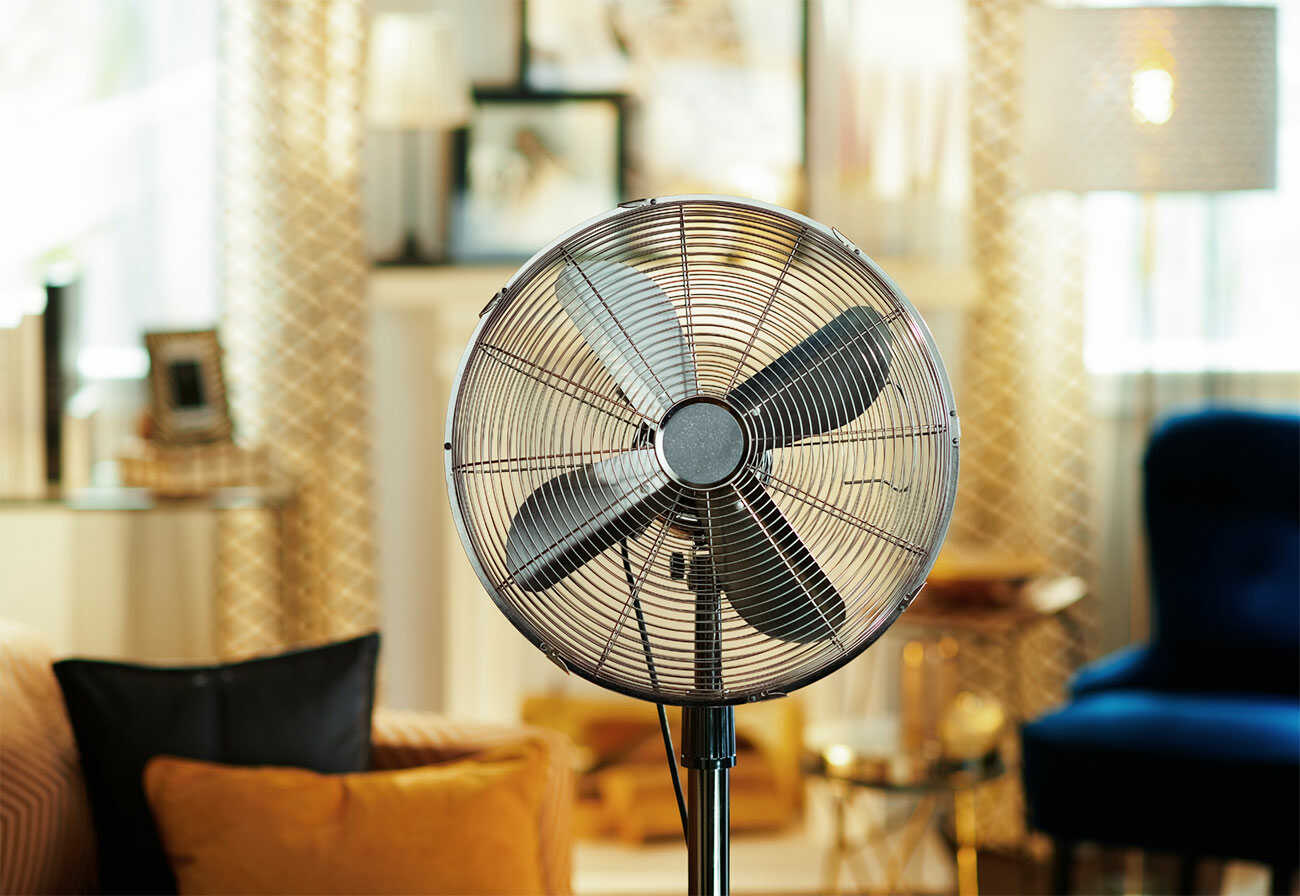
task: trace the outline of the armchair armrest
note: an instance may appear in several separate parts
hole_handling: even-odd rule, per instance
[[[452,720],[432,713],[378,708],[373,712],[371,766],[375,770],[404,768],[453,761],[489,749],[522,741],[534,742],[542,747],[546,755],[546,778],[538,828],[543,879],[549,894],[571,894],[575,782],[573,749],[567,738],[556,732],[534,728]]]
[[[1080,668],[1070,681],[1069,689],[1072,696],[1076,698],[1094,693],[1125,688],[1139,688],[1155,686],[1158,675],[1158,666],[1156,658],[1150,645],[1136,645],[1119,650]]]

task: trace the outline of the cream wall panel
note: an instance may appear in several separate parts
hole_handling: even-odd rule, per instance
[[[58,504],[0,509],[0,567],[5,570],[0,596],[0,615],[33,627],[51,642],[58,654],[156,662],[201,662],[212,658],[212,596],[214,515],[204,508],[125,512],[75,511]]]
[[[384,703],[397,708],[433,708],[442,706],[445,681],[436,646],[445,627],[442,617],[444,530],[440,513],[444,503],[438,452],[442,414],[438,399],[438,337],[436,316],[421,309],[398,308],[373,314],[374,457],[378,586],[383,643],[381,654]]]
[[[71,600],[71,567],[66,558],[71,557],[71,515],[61,507],[33,505],[0,510],[0,595],[0,617],[25,625],[41,633],[60,654],[70,651],[74,644]]]

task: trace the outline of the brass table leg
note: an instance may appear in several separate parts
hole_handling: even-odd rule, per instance
[[[835,786],[833,799],[834,833],[833,842],[827,856],[824,874],[825,883],[824,888],[828,894],[838,894],[840,865],[846,860],[850,850],[847,834],[847,826],[846,822],[848,793],[845,787]]]
[[[978,896],[977,845],[977,816],[973,789],[963,788],[953,791],[954,818],[957,842],[956,864],[957,868],[957,896]]]
[[[938,802],[938,797],[932,793],[922,797],[899,833],[900,842],[897,849],[888,850],[888,866],[886,890],[890,894],[901,892],[901,881],[909,865],[924,834],[928,828]]]
[[[876,853],[878,842],[888,836],[886,831],[868,831],[865,837],[857,840],[849,837],[848,830],[848,813],[858,792],[851,785],[836,785],[834,789],[833,815],[834,821],[834,838],[826,858],[823,889],[827,894],[838,894],[844,891],[840,887],[841,873],[843,869],[845,882],[856,883],[856,889],[870,888],[872,876],[862,854],[870,847]]]
[[[836,787],[834,791],[833,814],[833,841],[826,858],[823,889],[828,894],[840,894],[841,866],[848,864],[846,877],[861,877],[857,882],[860,886],[870,886],[870,875],[862,868],[854,869],[854,862],[862,860],[861,851],[871,848],[885,877],[885,893],[900,893],[902,881],[939,806],[942,794],[932,793],[921,796],[900,829],[896,831],[896,844],[888,842],[895,836],[883,828],[872,831],[856,842],[848,836],[847,817],[853,791],[848,787]],[[977,863],[978,829],[974,788],[960,787],[952,791],[957,846],[955,858],[958,896],[978,896],[978,874]]]

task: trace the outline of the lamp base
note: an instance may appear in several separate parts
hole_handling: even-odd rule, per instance
[[[413,230],[409,230],[406,234],[401,249],[397,255],[376,261],[375,266],[383,267],[433,266],[447,263],[446,255],[440,256],[430,255],[423,250]]]

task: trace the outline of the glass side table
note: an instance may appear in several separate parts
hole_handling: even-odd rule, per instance
[[[862,859],[863,850],[870,850],[878,864],[886,873],[884,893],[900,894],[902,879],[935,813],[946,803],[951,803],[956,837],[955,860],[958,896],[978,896],[977,848],[978,834],[973,788],[1001,777],[1007,769],[997,748],[977,759],[965,762],[929,761],[906,755],[864,755],[845,743],[836,743],[804,756],[804,772],[831,784],[833,799],[834,839],[825,861],[825,893],[840,893],[840,870],[846,866],[863,887],[871,881]],[[918,798],[909,813],[900,821],[888,818],[859,838],[849,837],[848,816],[859,796],[869,792],[886,795],[906,795]]]
[[[1071,674],[1088,658],[1086,586],[1082,578],[1047,575],[1028,579],[1006,602],[944,600],[923,590],[915,602],[900,619],[896,630],[909,640],[938,644],[945,638],[954,639],[960,688],[996,699],[1005,708],[1009,721],[1001,756],[1012,771],[1020,767],[1015,727],[1062,700]],[[984,846],[1015,852],[1026,847],[1027,835],[1019,776],[1011,773],[976,791],[975,798]]]

